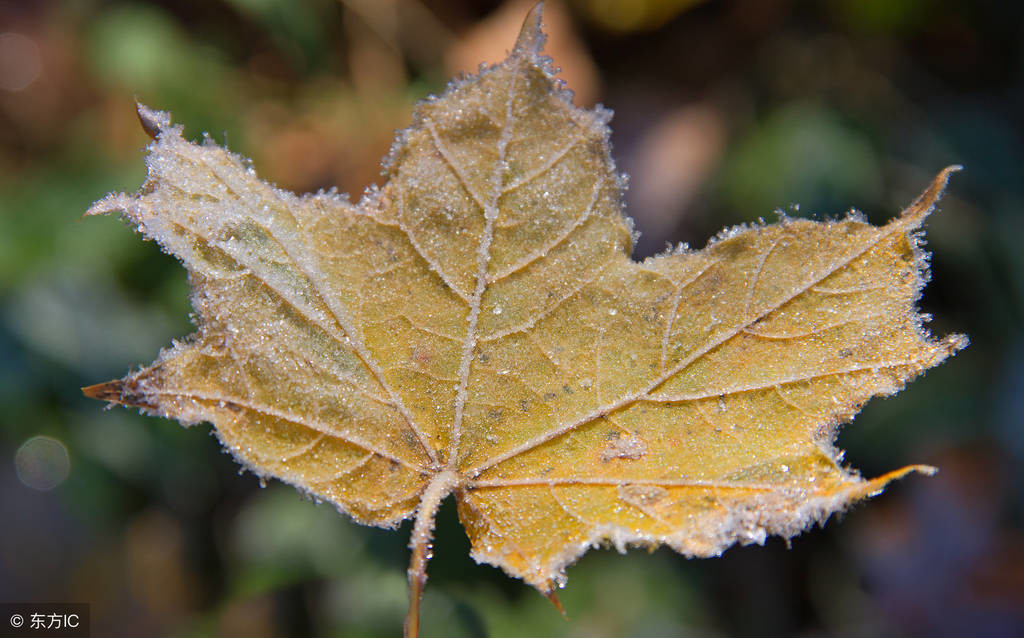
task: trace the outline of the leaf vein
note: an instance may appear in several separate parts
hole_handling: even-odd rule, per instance
[[[577,146],[586,139],[585,130],[579,123],[573,122],[581,128],[577,135],[567,144],[562,148],[557,151],[542,165],[529,173],[521,176],[514,181],[503,188],[502,193],[506,193],[511,192],[530,182],[544,174],[552,168]]]
[[[431,272],[438,276],[443,284],[468,304],[472,304],[472,298],[455,284],[443,270],[437,262],[429,256],[420,244],[412,230],[407,227],[403,221],[405,209],[403,184],[400,173],[397,180],[398,220],[398,228],[404,233],[413,249],[423,261]]]
[[[559,298],[549,306],[529,319],[499,332],[495,332],[480,338],[481,343],[500,339],[516,333],[525,333],[554,312],[565,302],[573,297],[586,287],[600,278],[609,265],[605,264],[595,271],[591,277],[580,281],[578,285]]]
[[[287,256],[311,284],[313,290],[347,337],[354,352],[388,394],[398,411],[404,418],[408,427],[415,435],[432,463],[437,464],[437,456],[426,435],[416,424],[410,412],[403,402],[401,397],[387,381],[382,370],[357,334],[345,312],[338,305],[335,297],[326,295],[324,291],[325,283],[319,273],[318,269],[298,258],[297,253],[269,229],[265,229],[279,244]],[[282,206],[310,245],[308,233],[290,213],[287,206]]]
[[[573,222],[562,233],[551,239],[548,243],[501,271],[490,276],[487,283],[492,284],[502,280],[517,272],[521,271],[536,261],[545,257],[555,248],[566,241],[569,237],[589,219],[592,214],[595,203],[596,204],[601,185],[600,180],[595,180],[591,198],[583,213],[575,218]]]
[[[832,274],[843,268],[893,234],[904,231],[908,225],[919,223],[920,218],[912,218],[905,216],[895,220],[858,250],[837,261],[802,286],[783,296],[772,306],[763,309],[760,316],[750,317],[732,329],[710,341],[648,384],[643,390],[626,396],[593,410],[577,420],[535,437],[468,470],[467,476],[474,477],[486,470],[504,461],[533,449],[553,439],[564,435],[598,418],[648,397],[652,391],[712,349],[731,339],[759,319],[792,300]]]
[[[693,284],[713,266],[719,263],[719,259],[711,259],[691,277],[687,281],[677,284],[673,283],[676,287],[673,304],[667,321],[662,340],[661,359],[661,372],[664,372],[667,361],[667,354],[672,331],[677,317],[683,291]]]
[[[400,464],[417,473],[425,473],[425,468],[416,465],[377,448],[371,444],[349,433],[340,433],[320,422],[295,413],[252,401],[245,401],[230,397],[211,394],[168,389],[159,391],[158,394],[170,397],[176,397],[227,405],[234,405],[250,411],[291,422],[316,432],[321,433]]]

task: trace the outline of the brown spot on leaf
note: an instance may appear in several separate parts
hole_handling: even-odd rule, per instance
[[[668,494],[668,490],[659,486],[651,485],[642,485],[628,484],[617,487],[618,498],[630,504],[642,507],[653,505],[664,499]]]
[[[636,460],[646,455],[648,451],[646,443],[636,435],[630,435],[625,437],[620,436],[614,439],[610,439],[601,453],[601,461],[608,462],[614,459]]]

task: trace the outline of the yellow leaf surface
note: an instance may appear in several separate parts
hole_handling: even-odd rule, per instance
[[[117,212],[183,262],[189,272],[198,331],[124,379],[86,388],[87,394],[190,424],[210,421],[223,445],[246,467],[326,500],[362,523],[391,527],[414,515],[411,635],[438,502],[453,493],[476,560],[500,567],[548,594],[564,583],[564,569],[592,546],[667,545],[689,556],[715,556],[734,543],[762,543],[767,535],[792,536],[903,475],[917,465],[869,481],[841,466],[835,433],[870,397],[890,394],[967,343],[961,335],[933,341],[914,306],[924,282],[925,260],[916,234],[954,169],[943,171],[916,202],[884,227],[853,218],[824,222],[795,219],[725,231],[700,252],[679,250],[637,263],[630,258],[632,227],[621,211],[622,182],[609,155],[607,112],[579,110],[553,82],[535,9],[508,59],[422,103],[386,161],[386,183],[355,204],[332,193],[296,197],[260,181],[244,160],[213,144],[188,142],[166,114],[139,107],[143,122],[157,137],[149,148],[147,181],[136,196],[112,195],[92,206],[90,214]]]

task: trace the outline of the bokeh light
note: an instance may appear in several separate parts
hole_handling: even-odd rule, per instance
[[[32,39],[25,35],[15,32],[0,32],[0,88],[9,91],[21,91],[30,86],[39,76],[42,70],[42,66],[39,47]]]
[[[70,460],[67,448],[61,441],[47,436],[34,436],[23,443],[18,449],[15,455],[15,465],[18,478],[26,486],[36,490],[49,491],[62,484],[67,478],[70,472]]]

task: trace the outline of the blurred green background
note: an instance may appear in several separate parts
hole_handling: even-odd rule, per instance
[[[873,401],[839,439],[849,461],[869,477],[917,461],[941,467],[936,478],[910,477],[870,503],[793,541],[729,550],[721,559],[690,561],[671,553],[593,551],[568,572],[567,622],[535,591],[471,560],[451,502],[443,509],[423,608],[427,636],[1007,636],[1024,634],[1024,419],[1024,116],[1024,4],[1006,1],[879,0],[694,2],[683,0],[549,2],[546,11],[550,52],[581,104],[612,107],[616,160],[632,178],[627,207],[643,234],[635,253],[644,257],[682,240],[699,247],[721,227],[785,211],[822,218],[855,207],[881,223],[911,201],[937,171],[952,162],[965,165],[927,226],[933,278],[921,301],[936,333],[968,332],[972,346],[892,399]],[[205,425],[190,429],[84,399],[78,387],[120,376],[190,330],[185,272],[115,218],[80,219],[90,204],[110,191],[135,191],[144,177],[141,149],[148,141],[135,118],[133,98],[171,112],[193,140],[204,134],[252,158],[262,177],[302,193],[334,185],[356,196],[378,177],[378,163],[416,100],[441,90],[449,76],[503,58],[530,3],[415,0],[0,1],[0,596],[1,601],[90,601],[94,636],[398,636],[406,607],[407,526],[395,532],[360,527],[276,483],[264,490],[220,451]]]

